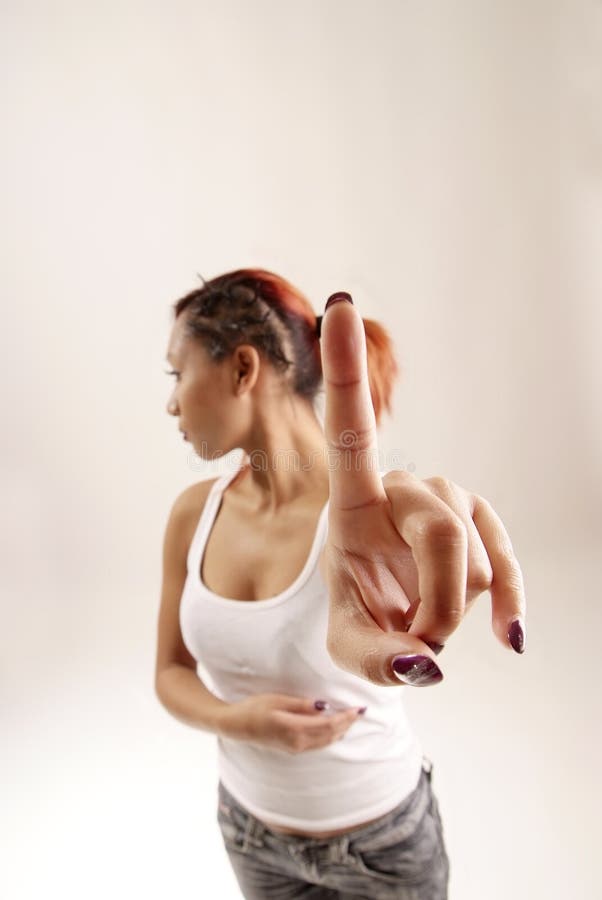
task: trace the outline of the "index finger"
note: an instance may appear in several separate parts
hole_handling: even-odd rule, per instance
[[[325,433],[329,456],[328,466],[329,476],[330,509],[348,510],[387,499],[378,470],[378,455],[376,423],[368,379],[366,340],[363,322],[349,294],[338,291],[327,300],[321,330],[321,349],[325,396]]]
[[[327,730],[330,730],[344,724],[348,721],[355,721],[361,714],[356,706],[349,709],[333,711],[328,714],[313,715],[311,714],[295,713],[288,711],[282,711],[280,717],[283,720],[292,728],[299,727],[303,727],[305,731],[321,733]]]

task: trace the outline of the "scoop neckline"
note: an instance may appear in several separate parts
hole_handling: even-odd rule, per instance
[[[273,607],[283,602],[299,590],[307,580],[313,567],[320,548],[319,543],[323,527],[323,521],[329,505],[329,499],[325,503],[320,511],[309,553],[303,567],[294,581],[280,593],[267,598],[256,600],[243,600],[236,598],[225,597],[208,588],[201,576],[201,570],[205,549],[220,508],[224,491],[240,470],[239,468],[222,487],[221,491],[214,493],[211,506],[210,520],[204,539],[195,554],[194,576],[196,585],[206,595],[215,602],[230,606],[236,604],[240,607]],[[220,483],[216,480],[215,487]]]

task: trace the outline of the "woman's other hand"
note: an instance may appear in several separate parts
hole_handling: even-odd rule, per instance
[[[327,704],[325,715],[323,706],[316,706],[314,699],[274,693],[265,693],[249,697],[226,706],[220,716],[219,731],[220,736],[267,746],[293,754],[324,747],[340,739],[362,712],[358,706],[329,713]]]
[[[483,590],[491,590],[493,631],[504,646],[522,653],[524,646],[526,604],[521,570],[502,521],[486,500],[441,477],[421,480],[406,471],[393,471],[380,478],[375,417],[369,390],[365,334],[361,317],[352,303],[333,301],[323,319],[321,337],[325,395],[325,433],[329,458],[329,530],[324,555],[324,567],[329,593],[329,618],[327,648],[336,665],[378,685],[434,684],[443,678],[434,658],[462,620],[469,607]]]

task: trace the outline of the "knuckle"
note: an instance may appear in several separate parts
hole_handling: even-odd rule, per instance
[[[370,427],[369,428],[358,430],[346,429],[339,434],[328,439],[329,448],[334,451],[344,452],[345,451],[359,451],[366,450],[374,445],[376,438],[376,434],[374,428]]]
[[[439,495],[448,495],[453,492],[453,486],[451,480],[439,475],[428,477],[423,482],[430,486],[435,493]]]
[[[508,537],[500,540],[498,547],[498,553],[502,564],[511,569],[515,570],[519,568],[512,545]]]
[[[382,653],[376,650],[368,650],[363,656],[361,660],[360,667],[362,676],[367,680],[373,683],[384,685],[392,682],[391,678],[385,676],[383,669]]]
[[[486,498],[481,495],[477,493],[472,493],[472,502],[475,507],[479,507],[489,512],[496,513],[491,503]]]
[[[430,543],[437,544],[452,545],[459,544],[466,545],[468,538],[466,527],[460,518],[450,511],[450,513],[444,516],[435,516],[427,519],[420,527],[420,533],[424,540]]]
[[[505,583],[510,590],[518,594],[522,594],[524,590],[524,584],[522,574],[519,567],[511,571],[505,579]]]
[[[487,567],[478,565],[470,569],[467,581],[467,586],[470,591],[475,591],[481,593],[487,590],[491,587],[493,580],[493,573],[491,567]]]
[[[445,630],[454,631],[461,623],[465,613],[465,605],[444,603],[440,605],[437,611],[437,621],[442,625]]]
[[[503,578],[506,583],[511,583],[522,584],[522,572],[510,540],[508,536],[504,535],[497,542],[495,563],[503,574]]]
[[[389,470],[382,478],[382,482],[384,486],[391,485],[403,485],[418,481],[417,476],[406,470]]]

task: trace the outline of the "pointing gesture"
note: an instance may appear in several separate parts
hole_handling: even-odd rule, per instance
[[[379,476],[376,423],[368,382],[366,344],[363,322],[348,294],[341,292],[328,299],[321,329],[322,362],[325,388],[325,434],[329,457],[329,529],[325,552],[326,577],[329,593],[328,651],[336,665],[379,685],[432,685],[443,678],[435,658],[479,593],[491,590],[493,631],[504,646],[523,652],[526,603],[521,570],[502,522],[487,501],[440,477],[421,480],[402,469]]]

